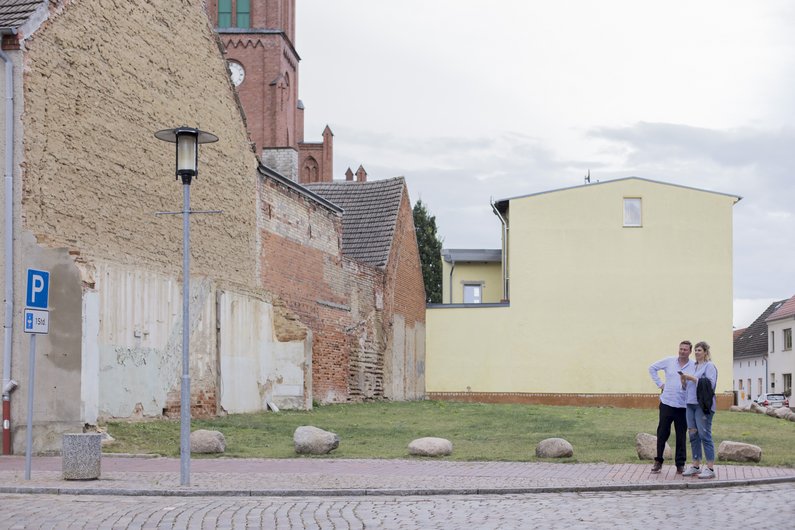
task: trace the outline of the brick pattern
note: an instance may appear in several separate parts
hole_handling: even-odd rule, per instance
[[[656,408],[659,404],[659,394],[634,394],[630,393],[618,394],[584,394],[501,392],[429,392],[427,396],[431,400],[488,403],[534,404],[564,406],[587,406],[629,408]],[[733,404],[733,393],[728,393],[716,394],[718,410],[728,410]]]
[[[385,389],[384,355],[390,346],[394,311],[405,312],[406,323],[424,322],[424,291],[408,196],[405,191],[397,225],[401,236],[395,238],[393,263],[385,271],[341,255],[342,223],[341,217],[272,179],[265,177],[260,182],[261,271],[263,287],[272,292],[313,331],[313,392],[315,399],[321,402],[354,401],[383,398]]]
[[[298,152],[291,148],[279,148],[267,149],[262,150],[262,163],[268,167],[276,171],[282,175],[294,181],[298,181]]]
[[[218,398],[215,386],[204,386],[197,389],[192,383],[191,388],[191,401],[190,405],[192,418],[205,419],[212,418],[217,416],[218,406]],[[163,410],[163,416],[170,419],[179,419],[181,414],[181,396],[179,388],[168,393],[165,406]]]

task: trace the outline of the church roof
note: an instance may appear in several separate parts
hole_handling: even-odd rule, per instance
[[[345,256],[384,269],[388,260],[394,235],[405,183],[403,176],[395,178],[365,182],[347,181],[338,181],[321,183],[303,184],[306,188],[343,209],[343,218],[342,251]]]
[[[42,4],[42,0],[0,0],[0,29],[15,29],[22,25],[35,10]]]
[[[772,313],[780,308],[786,300],[782,300],[772,303],[738,338],[734,339],[733,354],[734,359],[766,355],[768,352],[768,330],[766,320]]]

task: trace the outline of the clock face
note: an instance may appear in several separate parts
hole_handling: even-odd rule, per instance
[[[245,76],[245,72],[243,67],[240,63],[233,61],[229,61],[228,64],[230,70],[231,76],[231,80],[235,86],[239,86],[243,81]]]

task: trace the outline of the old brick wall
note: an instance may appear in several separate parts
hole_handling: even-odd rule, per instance
[[[425,291],[409,196],[404,185],[401,202],[396,223],[395,234],[386,271],[385,288],[385,304],[384,319],[388,329],[385,356],[386,397],[397,400],[420,398],[424,396],[425,346]]]
[[[383,375],[383,360],[385,341],[382,316],[384,272],[344,257],[341,253],[341,216],[267,176],[260,183],[261,266],[263,287],[272,292],[313,331],[312,385],[314,399],[322,403],[381,398],[384,394]]]
[[[174,146],[153,138],[155,130],[182,125],[195,126],[218,135],[220,142],[201,146],[199,174],[191,188],[192,209],[221,209],[224,214],[191,217],[192,272],[253,287],[257,283],[255,191],[256,158],[249,150],[246,131],[215,36],[205,15],[202,0],[108,0],[101,2],[68,2],[63,9],[52,8],[50,18],[24,45],[27,51],[24,84],[24,140],[23,225],[46,245],[70,248],[85,260],[100,258],[176,274],[181,270],[182,229],[180,216],[155,216],[154,212],[181,210],[182,186],[174,180]]]

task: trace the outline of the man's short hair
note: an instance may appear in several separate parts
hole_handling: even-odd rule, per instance
[[[680,342],[680,345],[684,344],[688,346],[691,351],[693,347],[691,342],[688,340],[684,340]]]

